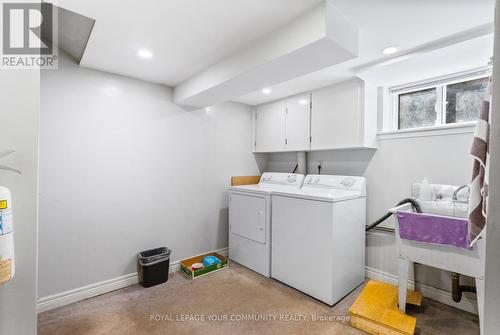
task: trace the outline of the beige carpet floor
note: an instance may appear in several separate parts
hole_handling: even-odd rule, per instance
[[[39,314],[38,323],[38,335],[65,335],[180,334],[218,334],[360,334],[364,333],[350,327],[345,319],[348,309],[360,291],[360,287],[332,308],[277,281],[263,277],[235,263],[231,263],[229,268],[196,280],[190,280],[178,273],[171,274],[168,283],[147,289],[135,285],[93,298]],[[476,316],[430,300],[424,300],[423,313],[413,313],[417,318],[417,334],[423,335],[432,334],[479,335],[478,320]],[[257,321],[243,319],[252,318],[262,318]]]

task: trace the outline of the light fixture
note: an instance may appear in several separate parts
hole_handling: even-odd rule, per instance
[[[100,92],[109,97],[113,97],[118,95],[120,94],[120,90],[118,87],[111,85],[105,85],[100,88]]]
[[[151,51],[146,49],[140,49],[137,53],[138,56],[145,59],[149,59],[153,57],[153,55]]]
[[[389,46],[391,47],[384,48],[382,51],[383,54],[388,55],[393,54],[399,51],[399,48],[395,46]]]
[[[268,95],[266,94],[270,94],[272,90],[270,89],[272,88],[263,88],[262,91],[262,93]]]
[[[306,105],[310,102],[306,99],[301,99],[297,102],[301,105]]]

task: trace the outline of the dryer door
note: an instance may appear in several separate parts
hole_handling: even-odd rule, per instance
[[[266,244],[266,198],[239,194],[231,194],[229,209],[229,216],[231,233],[238,235],[263,244]]]

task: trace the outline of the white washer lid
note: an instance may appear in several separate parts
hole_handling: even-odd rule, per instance
[[[356,176],[334,175],[307,175],[305,178],[304,183],[300,190],[290,190],[273,192],[273,194],[298,198],[331,202],[342,201],[366,196],[366,181],[364,177]]]
[[[336,202],[354,199],[364,197],[366,195],[358,191],[341,190],[333,189],[322,189],[318,188],[312,189],[306,189],[302,188],[298,190],[293,190],[279,191],[273,192],[272,195],[289,197],[303,199],[321,201],[332,202]]]

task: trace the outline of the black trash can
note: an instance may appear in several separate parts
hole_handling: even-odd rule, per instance
[[[171,250],[165,247],[164,247],[143,251],[138,254],[138,265],[139,281],[143,287],[150,287],[167,282],[169,273],[170,254]]]

